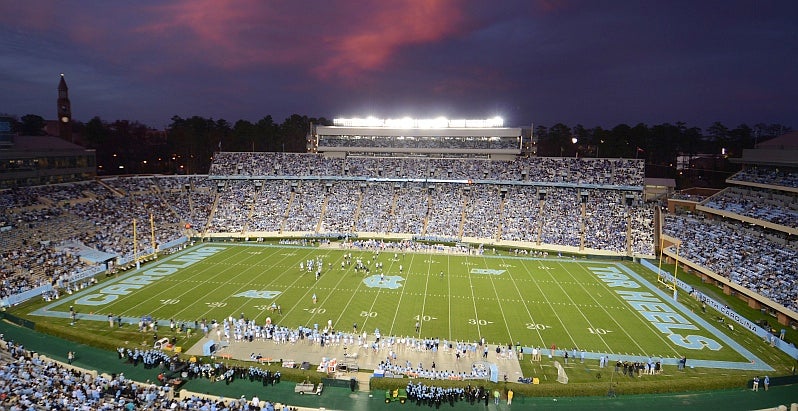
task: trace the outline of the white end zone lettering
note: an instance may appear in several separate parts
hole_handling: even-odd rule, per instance
[[[687,349],[696,350],[707,348],[714,351],[720,350],[722,346],[716,341],[710,338],[699,335],[685,335],[678,334],[673,330],[695,330],[699,329],[683,316],[675,311],[672,307],[650,292],[645,292],[618,289],[614,291],[645,319],[651,323],[656,329],[667,336],[670,341],[679,346]],[[588,267],[595,275],[610,287],[615,288],[640,289],[642,286],[627,275],[621,272],[617,267],[605,266],[601,267]]]

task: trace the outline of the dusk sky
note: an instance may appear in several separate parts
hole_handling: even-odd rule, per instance
[[[352,116],[482,118],[500,116],[511,126],[582,124],[586,127],[683,122],[703,128],[718,120],[730,127],[743,123],[778,123],[798,128],[798,1],[578,1],[532,0],[478,1],[422,0],[358,1],[228,1],[206,0],[154,1],[22,1],[0,3],[0,113],[55,118],[59,73],[66,74],[74,119],[85,122],[97,115],[107,122],[119,119],[136,120],[158,129],[168,125],[173,115],[256,121],[271,114],[278,123],[293,113],[328,118]]]

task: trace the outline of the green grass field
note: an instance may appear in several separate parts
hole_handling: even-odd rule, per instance
[[[243,315],[263,323],[269,316],[275,323],[289,327],[325,325],[330,319],[338,331],[351,332],[353,323],[371,335],[377,327],[383,335],[435,337],[450,340],[475,341],[482,337],[492,344],[520,343],[529,346],[584,349],[588,352],[673,358],[685,355],[692,360],[749,364],[751,357],[699,317],[671,299],[623,264],[587,260],[522,258],[486,252],[484,256],[436,253],[396,253],[390,249],[377,255],[371,251],[251,244],[214,243],[199,245],[147,265],[35,311],[33,315],[67,317],[71,305],[86,320],[106,321],[108,314],[121,315],[129,322],[146,315],[165,321],[191,322]],[[325,265],[318,281],[313,271],[300,270],[300,262],[322,258]],[[368,261],[369,273],[354,271],[354,260]],[[352,252],[353,265],[340,266],[347,252]],[[268,309],[272,302],[282,306],[282,315]],[[420,323],[420,333],[415,332],[416,321]],[[375,263],[383,263],[382,270],[375,268]]]

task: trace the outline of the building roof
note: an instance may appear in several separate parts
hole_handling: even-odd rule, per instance
[[[85,148],[81,146],[53,136],[13,136],[13,145],[11,146],[9,151],[18,151],[29,152],[34,151],[38,152],[55,151],[79,150],[83,151]]]
[[[763,142],[758,144],[756,147],[761,149],[798,150],[798,131],[794,131],[774,138]]]
[[[645,178],[643,183],[647,186],[662,186],[674,188],[676,187],[675,179],[669,178]]]

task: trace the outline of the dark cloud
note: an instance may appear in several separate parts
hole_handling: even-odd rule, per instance
[[[556,123],[603,125],[684,121],[702,127],[719,120],[727,124],[777,122],[798,127],[795,105],[798,89],[794,75],[798,29],[793,20],[798,7],[791,2],[648,2],[395,0],[390,2],[254,1],[183,0],[171,2],[57,2],[33,1],[4,3],[0,19],[0,112],[53,116],[58,73],[66,73],[76,119],[86,121],[97,114],[105,120],[131,119],[162,128],[173,115],[256,120],[269,114],[280,120],[294,113],[330,117],[346,115],[485,117],[501,114],[513,125]]]

